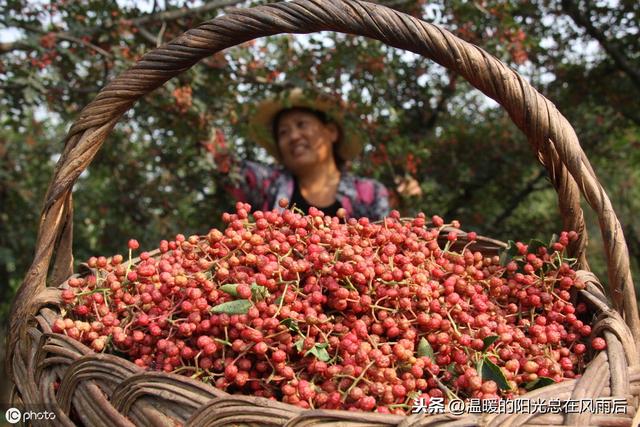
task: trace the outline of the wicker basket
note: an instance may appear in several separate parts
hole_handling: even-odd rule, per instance
[[[55,421],[41,421],[34,424],[105,426],[234,425],[285,425],[411,426],[447,423],[454,425],[586,425],[637,426],[639,422],[640,362],[638,355],[640,323],[624,235],[609,200],[594,173],[571,126],[555,107],[515,72],[483,50],[461,40],[445,30],[380,5],[354,0],[297,0],[230,12],[190,30],[166,45],[149,52],[140,61],[105,87],[83,111],[68,133],[65,146],[45,198],[34,260],[13,304],[6,367],[14,384],[13,405],[45,405],[57,415]],[[580,231],[581,239],[570,248],[582,268],[579,274],[588,287],[578,295],[598,313],[592,334],[604,337],[609,347],[597,355],[580,379],[565,381],[530,392],[523,398],[578,399],[615,397],[626,401],[626,414],[511,414],[419,415],[403,416],[341,411],[307,410],[261,398],[229,395],[209,385],[177,375],[145,371],[130,362],[109,354],[99,354],[64,335],[52,333],[51,327],[61,304],[59,287],[72,275],[72,188],[79,175],[86,169],[121,116],[140,98],[205,57],[226,48],[259,37],[281,33],[305,33],[329,30],[372,37],[389,45],[416,52],[464,76],[474,86],[501,104],[517,126],[524,132],[557,191],[565,229]],[[581,193],[599,218],[608,262],[608,294],[612,302],[612,308],[595,276],[589,272],[585,257],[586,233],[580,202]],[[486,238],[484,250],[496,249],[501,244]],[[56,381],[61,382],[57,392],[53,386]]]

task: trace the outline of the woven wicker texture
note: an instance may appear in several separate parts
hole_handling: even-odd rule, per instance
[[[221,425],[242,423],[252,425],[347,425],[351,426],[432,425],[448,421],[454,425],[631,425],[640,393],[640,362],[638,356],[640,324],[624,235],[609,200],[579,144],[575,131],[557,109],[514,71],[482,49],[461,40],[445,30],[380,5],[353,0],[298,0],[233,11],[203,24],[144,56],[139,62],[108,84],[82,112],[70,130],[45,198],[34,259],[12,306],[10,335],[8,342],[8,370],[16,385],[15,402],[46,403],[57,411],[56,425],[74,425],[67,413],[88,425],[121,426],[140,425]],[[600,314],[593,331],[606,339],[609,348],[596,357],[581,380],[567,381],[526,394],[526,398],[577,398],[614,396],[628,399],[627,415],[568,414],[468,415],[459,419],[450,415],[431,417],[420,415],[405,417],[333,411],[302,411],[295,407],[258,398],[230,396],[208,385],[175,375],[145,372],[133,364],[114,356],[100,355],[65,336],[51,333],[51,325],[60,302],[59,289],[48,287],[60,285],[72,275],[72,187],[81,173],[88,167],[117,121],[138,99],[211,54],[255,38],[282,33],[308,33],[326,30],[355,34],[377,39],[391,46],[416,52],[464,76],[472,85],[502,105],[527,138],[537,158],[546,168],[557,194],[565,229],[577,230],[582,238],[570,248],[583,269],[580,273],[590,286],[579,296]],[[580,203],[581,194],[599,218],[608,264],[607,294],[613,303],[611,309],[597,279],[587,271],[585,225]],[[61,378],[60,390],[54,391],[53,382]]]

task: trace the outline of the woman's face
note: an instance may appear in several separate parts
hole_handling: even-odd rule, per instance
[[[333,123],[324,124],[315,114],[300,110],[292,110],[282,114],[277,124],[276,133],[280,155],[285,166],[296,175],[300,172],[304,172],[305,168],[334,161],[333,152],[333,144],[337,142],[338,136],[338,129]]]

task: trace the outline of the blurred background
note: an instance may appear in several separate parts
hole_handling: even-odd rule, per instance
[[[234,201],[219,185],[221,171],[211,158],[223,146],[232,148],[241,158],[271,160],[246,137],[246,115],[253,103],[289,85],[319,87],[342,95],[370,141],[361,157],[351,165],[354,172],[380,180],[391,190],[394,207],[406,216],[422,212],[460,220],[464,229],[502,240],[545,240],[563,229],[555,192],[523,136],[499,105],[474,89],[459,76],[427,60],[369,39],[342,34],[320,33],[305,36],[283,35],[256,40],[211,56],[140,100],[121,120],[94,161],[75,186],[74,254],[78,263],[93,255],[124,254],[129,237],[138,239],[145,250],[178,233],[201,234],[221,225],[221,213],[233,209]],[[113,78],[135,63],[143,54],[233,7],[249,6],[271,2],[222,0],[204,1],[166,0],[70,1],[0,0],[0,324],[5,335],[10,302],[32,260],[42,200],[68,130],[82,108]],[[628,243],[635,279],[640,265],[640,88],[640,3],[636,1],[502,0],[453,1],[393,0],[378,2],[439,25],[506,62],[556,105],[574,128],[619,217]],[[585,204],[590,234],[589,263],[600,279],[606,283],[606,268],[597,221]]]

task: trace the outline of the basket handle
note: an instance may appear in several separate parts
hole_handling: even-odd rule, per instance
[[[108,84],[81,112],[66,137],[64,150],[57,164],[45,198],[34,259],[18,292],[12,308],[8,352],[12,353],[19,337],[24,334],[26,323],[35,310],[36,295],[46,287],[47,273],[55,250],[54,279],[58,281],[71,273],[72,188],[78,177],[88,166],[121,116],[141,97],[192,66],[201,59],[226,48],[260,37],[282,33],[308,33],[328,30],[365,36],[379,40],[391,46],[418,53],[462,75],[475,87],[501,104],[528,139],[539,160],[543,163],[557,192],[565,229],[577,230],[582,238],[572,249],[585,266],[586,232],[580,202],[580,192],[598,216],[607,256],[609,291],[615,309],[623,315],[636,341],[640,343],[640,322],[630,270],[627,248],[620,224],[606,195],[580,145],[573,129],[552,103],[534,89],[516,72],[482,49],[458,38],[446,30],[380,5],[357,0],[295,0],[244,9],[236,9],[186,32],[166,45],[150,51],[133,66]]]

